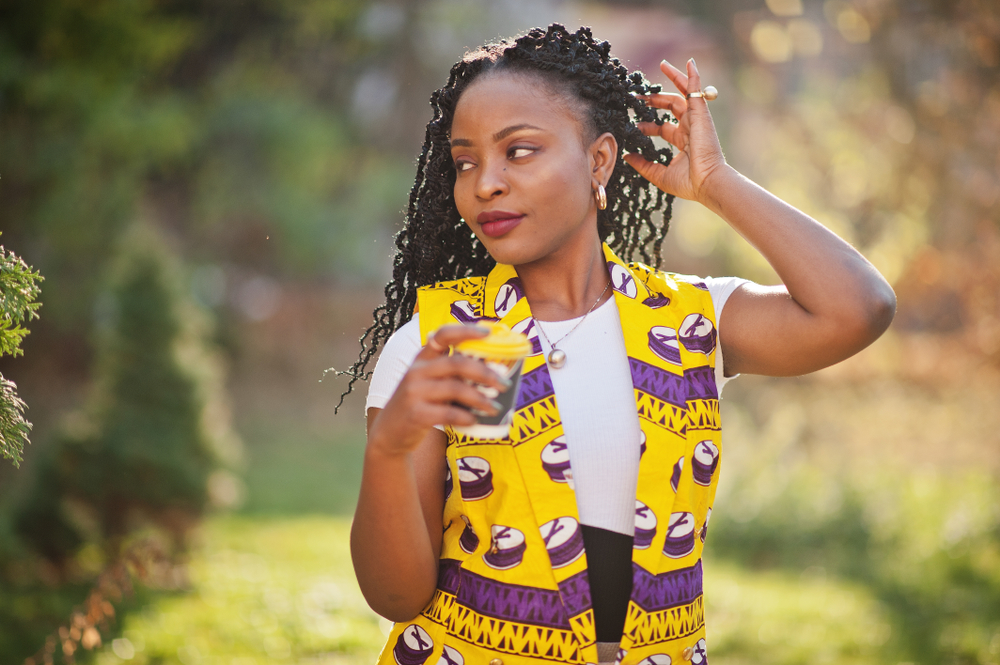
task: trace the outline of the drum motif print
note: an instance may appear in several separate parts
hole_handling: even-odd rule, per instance
[[[446,645],[443,648],[441,656],[436,665],[464,665],[464,658],[458,650],[450,646]]]
[[[654,511],[641,501],[636,500],[634,537],[633,549],[648,549],[651,545],[656,533],[657,520]]]
[[[703,638],[698,640],[698,641],[693,648],[693,652],[690,661],[694,665],[707,665],[708,662],[707,657],[707,645],[706,640]]]
[[[695,516],[689,512],[674,512],[670,516],[663,553],[670,558],[682,558],[694,551],[695,543]]]
[[[459,487],[464,501],[474,501],[483,499],[493,494],[493,475],[489,462],[483,458],[472,456],[466,456],[457,459]]]
[[[652,309],[658,309],[666,306],[670,304],[671,300],[667,295],[651,292],[650,296],[643,300],[644,305]]]
[[[480,539],[473,529],[470,519],[465,515],[460,515],[461,518],[465,525],[464,529],[459,540],[459,546],[466,554],[473,554],[479,546]]]
[[[709,355],[714,351],[716,344],[716,330],[711,320],[699,313],[691,313],[685,317],[678,331],[680,341],[689,352]]]
[[[416,624],[410,624],[400,634],[393,649],[393,655],[397,665],[423,665],[431,655],[434,645],[428,633],[420,626]]]
[[[459,322],[465,324],[469,324],[477,322],[480,317],[476,314],[475,309],[471,302],[467,300],[460,300],[451,304],[450,309],[451,315]]]
[[[514,332],[518,332],[524,334],[532,344],[532,351],[527,355],[532,356],[539,355],[542,351],[541,342],[539,335],[538,328],[533,317],[528,317],[510,327]]]
[[[663,326],[653,326],[648,333],[648,346],[653,353],[660,358],[674,365],[682,365],[679,342],[677,332],[674,328]]]
[[[706,487],[711,485],[712,477],[718,466],[719,460],[719,449],[713,441],[706,440],[698,443],[695,447],[692,458],[692,470],[694,481],[698,484]]]
[[[547,522],[540,527],[541,534],[550,558],[552,568],[561,568],[577,560],[584,552],[584,543],[582,531],[576,519],[570,516],[563,516]]]
[[[506,314],[510,312],[517,303],[524,295],[523,288],[519,277],[512,277],[500,287],[494,301],[494,307],[497,318],[503,318]]]
[[[639,665],[671,665],[671,659],[669,655],[665,654],[654,654],[640,661]]]
[[[543,469],[554,482],[565,483],[570,482],[572,477],[570,466],[570,456],[567,443],[564,436],[559,436],[543,448],[540,456]]]
[[[685,457],[681,456],[675,464],[673,468],[670,483],[672,489],[676,494],[679,484],[683,471]]]
[[[638,293],[638,289],[633,274],[620,264],[610,261],[607,262],[611,281],[611,285],[614,290],[628,298],[635,299]]]
[[[483,557],[483,561],[489,566],[498,570],[505,570],[515,567],[522,562],[526,548],[525,538],[523,532],[513,527],[495,524],[491,528],[491,548]]]

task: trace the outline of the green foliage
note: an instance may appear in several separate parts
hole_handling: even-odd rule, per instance
[[[60,433],[39,464],[33,487],[16,515],[16,527],[30,545],[50,561],[64,565],[84,542],[98,542],[111,558],[117,555],[126,536],[150,524],[165,530],[181,548],[188,530],[210,505],[209,480],[225,461],[232,463],[239,445],[229,427],[228,416],[223,406],[218,361],[204,346],[205,332],[195,309],[185,301],[178,268],[164,248],[166,240],[140,225],[127,236],[113,271],[105,304],[105,328],[100,336],[94,395],[86,411]]]
[[[0,356],[6,355],[17,356],[23,353],[19,346],[29,331],[20,324],[38,318],[37,310],[42,306],[36,300],[40,292],[39,282],[44,279],[13,252],[8,252],[0,244]],[[0,375],[0,455],[11,460],[15,466],[19,466],[24,445],[27,444],[31,425],[24,417],[25,403],[16,394],[16,385]]]
[[[40,292],[39,282],[44,281],[37,271],[33,271],[26,263],[12,252],[8,252],[0,244],[0,355],[22,355],[20,344],[28,331],[20,326],[22,322],[38,318],[37,310],[42,306],[36,300]]]
[[[192,3],[122,0],[52,0],[42,10],[35,2],[17,0],[0,5],[0,94],[5,102],[0,120],[0,157],[4,202],[0,210],[0,225],[20,242],[41,245],[41,267],[52,283],[49,323],[68,335],[84,327],[99,289],[105,254],[142,205],[181,219],[192,254],[218,261],[263,262],[291,273],[313,275],[337,270],[337,258],[350,259],[356,244],[370,251],[372,230],[389,226],[405,201],[405,180],[379,219],[367,219],[366,243],[340,244],[332,230],[354,222],[338,198],[366,185],[365,152],[344,116],[358,60],[371,50],[354,31],[362,1],[302,2],[255,0],[234,5],[226,0]],[[262,255],[246,245],[271,236]]]
[[[726,500],[751,509],[724,506],[713,515],[710,557],[754,565],[759,570],[773,569],[833,576],[862,587],[880,607],[886,625],[885,656],[915,663],[955,663],[984,664],[994,662],[1000,627],[1000,492],[989,476],[971,473],[947,479],[928,473],[903,476],[853,474],[844,476],[804,465],[787,475],[780,490],[760,501],[745,490]]]

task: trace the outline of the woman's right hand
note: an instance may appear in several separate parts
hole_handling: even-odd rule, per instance
[[[470,411],[460,405],[492,415],[498,412],[496,405],[471,384],[478,384],[503,390],[507,381],[478,361],[460,354],[449,355],[448,348],[467,340],[484,338],[488,333],[488,329],[473,325],[448,325],[442,327],[430,336],[427,343],[420,351],[391,398],[371,424],[368,435],[369,447],[375,447],[381,454],[398,455],[409,453],[417,447],[430,429],[436,425],[474,425],[477,419]]]
[[[383,409],[368,409],[368,439],[360,493],[351,533],[352,556],[360,588],[374,611],[394,621],[411,621],[430,600],[436,587],[443,525],[446,438],[442,432],[433,429],[436,424],[469,425],[476,423],[475,415],[455,403],[494,415],[498,409],[472,383],[500,389],[505,380],[477,360],[457,354],[448,355],[448,348],[463,341],[485,337],[489,331],[478,326],[450,325],[438,329],[418,355]]]

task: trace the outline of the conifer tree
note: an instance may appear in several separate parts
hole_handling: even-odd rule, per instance
[[[38,284],[44,279],[13,252],[8,252],[0,244],[0,356],[7,355],[17,356],[23,353],[19,345],[28,331],[21,324],[38,317],[37,311],[42,303],[35,302],[40,292]],[[25,404],[16,394],[16,385],[0,375],[0,456],[11,460],[15,466],[19,466],[25,444],[29,442],[28,435],[32,425],[24,417]]]
[[[200,313],[188,300],[179,266],[166,249],[166,241],[147,225],[138,225],[125,237],[101,305],[93,395],[84,412],[57,436],[39,467],[34,485],[16,516],[17,529],[40,554],[58,563],[68,558],[84,540],[98,541],[112,560],[131,531],[154,525],[169,534],[175,545],[182,548],[185,535],[210,504],[209,482],[213,474],[236,460],[240,444],[231,429],[224,403],[218,359],[205,344],[205,325]]]

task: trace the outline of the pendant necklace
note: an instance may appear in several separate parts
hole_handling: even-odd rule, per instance
[[[547,357],[548,364],[555,369],[559,369],[566,365],[567,357],[566,353],[562,350],[557,348],[556,345],[564,340],[582,324],[587,317],[597,306],[607,291],[611,283],[610,278],[604,289],[591,307],[571,329],[554,343],[550,341],[541,326],[541,322],[535,318],[535,323],[538,330],[545,340],[549,345],[551,349]]]

